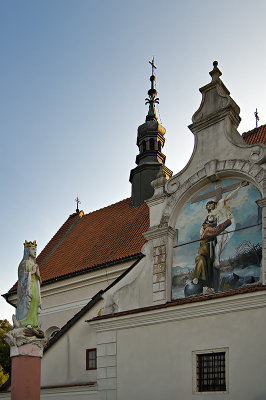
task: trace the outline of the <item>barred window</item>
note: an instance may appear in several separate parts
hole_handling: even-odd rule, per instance
[[[86,352],[86,370],[90,370],[97,369],[97,352],[96,348],[92,348],[94,349],[87,349]]]
[[[197,392],[209,392],[226,391],[226,353],[221,351],[219,352],[214,352],[198,354],[196,356],[196,374]]]

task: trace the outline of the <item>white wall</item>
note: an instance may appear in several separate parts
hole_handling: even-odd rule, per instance
[[[153,400],[192,399],[255,400],[265,400],[266,394],[265,332],[266,328],[266,290],[254,294],[236,295],[223,298],[186,304],[157,310],[134,314],[130,314],[93,323],[98,331],[98,335],[114,332],[117,338],[117,358],[116,362],[117,374],[116,389],[112,381],[112,389],[117,391],[117,400],[133,400],[138,399]],[[196,351],[216,349],[229,348],[229,380],[228,393],[202,394],[193,394],[193,387],[192,383],[193,371],[192,352]]]
[[[51,386],[57,386],[85,384],[92,382],[96,382],[97,378],[96,376],[97,370],[86,370],[86,349],[96,348],[96,333],[85,321],[97,315],[97,313],[101,307],[101,301],[79,319],[72,328],[71,328],[49,349],[44,354],[42,361],[42,366],[41,385],[43,388]]]

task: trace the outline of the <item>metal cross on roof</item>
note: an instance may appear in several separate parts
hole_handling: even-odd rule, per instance
[[[79,210],[78,205],[82,203],[80,201],[78,197],[78,195],[75,200],[75,201],[77,204],[76,213],[79,213]]]
[[[149,63],[151,64],[152,68],[152,75],[154,75],[154,69],[156,69],[156,67],[154,63],[154,56],[151,62],[150,60]]]
[[[256,110],[254,113],[256,120],[256,129],[258,126],[259,117],[257,107]]]

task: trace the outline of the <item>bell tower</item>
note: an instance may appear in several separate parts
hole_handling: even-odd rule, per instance
[[[140,153],[136,156],[136,161],[137,167],[131,170],[129,179],[132,185],[131,198],[131,203],[132,207],[140,205],[147,199],[153,196],[153,189],[150,183],[155,179],[161,168],[168,180],[172,175],[172,171],[165,166],[165,162],[166,156],[161,152],[165,142],[165,129],[158,121],[154,105],[159,103],[159,98],[157,98],[157,91],[155,88],[155,79],[154,69],[155,71],[154,58],[150,63],[152,67],[152,74],[150,77],[151,87],[148,92],[149,97],[145,99],[145,104],[149,104],[149,108],[145,123],[138,127],[137,144]]]

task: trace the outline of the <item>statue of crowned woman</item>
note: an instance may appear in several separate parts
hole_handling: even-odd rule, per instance
[[[13,329],[5,334],[5,341],[10,347],[10,355],[12,362],[11,399],[40,399],[40,384],[41,378],[40,374],[41,368],[41,359],[43,355],[43,350],[49,340],[40,328],[38,317],[41,307],[41,303],[40,288],[41,280],[39,268],[36,262],[36,240],[32,241],[25,241],[23,258],[18,267],[17,302],[16,315],[13,315]]]
[[[13,318],[14,328],[25,328],[24,331],[27,336],[35,335],[36,336],[42,335],[38,318],[38,315],[41,309],[41,301],[40,288],[41,280],[39,268],[36,262],[36,251],[37,245],[35,240],[33,241],[25,241],[24,246],[24,255],[22,260],[19,265],[18,270],[17,302],[16,314]]]
[[[42,358],[44,346],[48,343],[48,339],[45,334],[40,328],[38,317],[41,307],[41,301],[40,288],[41,280],[39,268],[36,262],[36,253],[37,245],[35,240],[33,241],[25,241],[24,246],[24,253],[23,258],[19,265],[18,269],[17,302],[16,315],[13,315],[13,329],[5,334],[5,341],[10,345],[10,357],[16,357],[21,355],[25,355]],[[23,365],[23,360],[21,362]]]

